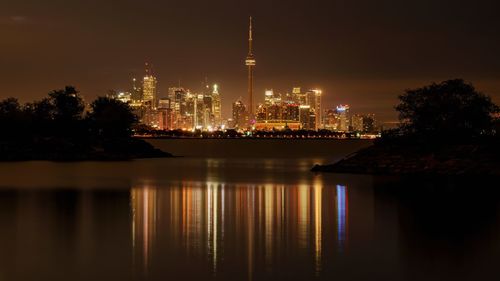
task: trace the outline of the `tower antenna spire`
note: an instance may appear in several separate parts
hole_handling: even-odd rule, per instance
[[[253,37],[252,22],[252,16],[250,16],[249,19],[249,40],[248,38],[249,42],[249,55],[252,55],[253,51],[253,47],[252,45],[253,41]]]
[[[245,65],[247,66],[248,70],[248,99],[250,125],[252,125],[254,116],[253,95],[253,70],[256,64],[256,61],[253,54],[253,29],[252,25],[253,23],[251,15],[249,18],[249,23],[248,54],[246,58]]]
[[[154,75],[153,72],[153,65],[149,62],[145,62],[145,72],[147,76]]]

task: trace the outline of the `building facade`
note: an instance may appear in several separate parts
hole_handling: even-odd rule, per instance
[[[145,106],[151,109],[156,109],[157,89],[157,80],[155,76],[151,73],[150,67],[148,63],[146,63],[146,73],[144,77],[143,76],[142,95],[142,99]]]
[[[233,128],[238,129],[242,129],[247,128],[248,120],[248,113],[246,107],[242,101],[241,102],[241,99],[233,103],[232,110],[232,118],[233,124],[229,125]]]

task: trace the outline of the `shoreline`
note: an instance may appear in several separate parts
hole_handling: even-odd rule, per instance
[[[477,144],[461,145],[450,145],[437,149],[429,149],[414,145],[376,144],[375,145],[362,149],[345,157],[336,163],[324,165],[314,165],[311,169],[312,172],[326,173],[342,173],[376,175],[415,176],[487,176],[500,177],[500,160],[498,156],[498,149],[490,145]]]
[[[71,140],[59,139],[52,139],[34,143],[9,143],[11,142],[0,143],[0,162],[46,161],[57,162],[74,162],[97,161],[101,162],[124,161],[131,161],[137,159],[160,158],[176,157],[169,153],[155,147],[146,141],[138,138],[128,138],[126,139],[117,139],[94,143],[77,143]]]
[[[214,137],[165,137],[157,136],[159,137],[137,136],[133,137],[136,138],[146,140],[156,139],[169,140],[169,139],[174,140],[184,140],[182,139],[191,140],[274,140],[278,141],[295,140],[322,140],[353,141],[373,141],[376,139],[366,138],[338,138],[330,137],[332,138],[326,137],[295,137],[291,138],[281,137],[224,137],[220,138]]]

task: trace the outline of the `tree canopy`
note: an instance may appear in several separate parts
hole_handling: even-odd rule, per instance
[[[80,120],[84,111],[85,107],[83,100],[80,96],[78,92],[74,87],[70,86],[66,86],[65,89],[55,90],[49,93],[49,99],[54,107],[54,119],[56,120],[67,121]]]
[[[99,97],[92,103],[90,112],[85,113],[85,104],[82,98],[74,87],[68,86],[63,89],[51,91],[47,98],[22,105],[16,98],[10,98],[0,101],[0,127],[3,132],[0,136],[0,140],[17,139],[27,143],[32,139],[49,138],[54,137],[75,139],[82,142],[86,139],[91,138],[97,139],[101,138],[130,137],[132,132],[132,126],[136,123],[137,118],[127,104],[109,98]]]
[[[82,160],[120,160],[140,158],[167,157],[172,155],[155,148],[145,141],[132,137],[132,127],[137,122],[137,118],[128,105],[120,101],[104,97],[98,98],[90,104],[89,111],[85,111],[86,105],[83,99],[74,87],[68,86],[63,89],[50,92],[47,97],[39,101],[24,104],[20,104],[16,98],[8,98],[0,101],[0,161],[39,160],[69,161]]]
[[[98,97],[91,105],[91,111],[87,117],[91,126],[91,131],[94,135],[102,137],[129,137],[132,133],[132,128],[137,122],[137,117],[132,112],[129,105],[118,100],[105,97]]]
[[[400,104],[395,107],[399,114],[402,133],[406,135],[417,135],[423,137],[456,138],[465,138],[476,137],[489,134],[491,133],[493,124],[493,115],[499,111],[499,107],[493,103],[490,97],[479,92],[470,84],[461,79],[455,79],[432,84],[421,88],[406,90],[405,93],[399,96]]]

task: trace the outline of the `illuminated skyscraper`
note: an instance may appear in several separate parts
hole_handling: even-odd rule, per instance
[[[170,101],[170,108],[172,109],[173,119],[173,127],[177,129],[184,127],[183,117],[187,110],[187,92],[184,88],[180,87],[169,87],[168,97]]]
[[[211,94],[207,94],[203,96],[203,113],[202,117],[203,123],[203,129],[207,129],[211,128],[213,123],[214,123],[213,112],[213,98]]]
[[[274,91],[272,89],[268,90],[266,88],[265,95],[265,106],[269,106],[272,105],[272,100],[274,96]]]
[[[285,104],[284,107],[283,117],[286,122],[298,122],[300,119],[300,114],[299,105],[298,105],[294,103],[287,103],[289,104]]]
[[[354,114],[351,118],[351,124],[352,130],[358,132],[362,132],[364,131],[363,126],[363,115],[358,114]]]
[[[234,101],[232,110],[233,120],[234,124],[233,125],[234,128],[238,128],[243,129],[241,128],[246,128],[248,123],[248,116],[247,112],[246,107],[241,100],[239,100],[235,102]]]
[[[157,107],[159,122],[158,128],[161,130],[169,130],[173,129],[173,125],[172,110],[170,106],[171,105],[170,100],[169,98],[160,98],[158,101],[158,107]]]
[[[299,108],[299,120],[301,124],[301,128],[307,130],[314,129],[310,127],[311,122],[310,117],[311,117],[311,113],[310,106],[308,105],[300,105]]]
[[[365,114],[367,115],[363,115],[363,131],[369,133],[373,133],[377,131],[376,125],[376,121],[375,116],[374,114]]]
[[[221,105],[221,100],[220,95],[218,89],[218,85],[214,83],[213,87],[212,96],[212,110],[214,117],[214,122],[215,127],[220,127],[222,124]]]
[[[269,106],[276,105],[280,106],[282,103],[282,97],[280,93],[276,93],[271,89],[265,91],[265,106]]]
[[[322,91],[318,89],[314,89],[309,91],[306,93],[306,104],[310,106],[311,107],[311,111],[314,112],[315,116],[315,127],[310,129],[317,130],[322,127],[321,123],[322,119],[321,100],[322,95]]]
[[[134,78],[132,80],[132,100],[137,101],[142,100],[142,88],[137,86],[137,80],[138,79]]]
[[[294,87],[292,93],[292,99],[295,103],[304,105],[307,104],[306,101],[306,94],[301,92],[301,88],[299,87]]]
[[[250,117],[251,121],[252,121],[254,117],[253,94],[253,69],[256,64],[256,61],[253,54],[253,49],[252,42],[253,44],[252,23],[252,17],[250,17],[249,21],[249,25],[248,54],[245,63],[248,68],[248,96],[249,102],[248,100],[249,110],[248,110]]]
[[[143,79],[143,101],[145,105],[151,108],[156,108],[157,85],[157,80],[155,76],[154,77],[150,69],[150,65],[146,62],[146,67],[145,69],[146,73]]]
[[[204,123],[203,117],[204,115],[205,110],[204,101],[204,95],[202,94],[195,94],[194,97],[194,125],[196,129],[203,129]]]
[[[349,111],[350,113],[350,109],[349,105],[340,105],[336,107],[336,111],[338,115],[339,120],[339,124],[338,125],[337,130],[342,131],[349,131],[350,127],[350,116]]]

